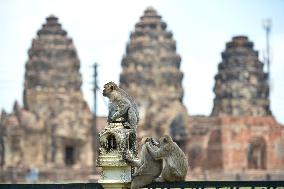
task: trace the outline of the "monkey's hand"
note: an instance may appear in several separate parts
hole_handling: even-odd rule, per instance
[[[129,154],[125,154],[123,157],[124,160],[128,163],[132,163],[133,159],[132,156],[131,158]]]
[[[132,176],[134,177],[139,176],[137,172],[135,172]]]
[[[128,152],[129,153],[125,153],[122,158],[123,158],[124,161],[128,164],[135,167],[140,167],[141,165],[141,163],[139,159],[135,159],[132,155],[133,154],[131,154]]]
[[[151,145],[150,142],[146,142],[146,147],[151,156],[156,160],[163,158],[166,154],[165,150],[161,149],[162,148],[157,149],[157,151],[153,149],[152,143]]]
[[[148,150],[151,146],[151,143],[150,142],[146,142],[146,146]]]
[[[124,125],[125,128],[130,129],[131,129],[131,125],[127,122],[125,122]]]
[[[154,150],[155,148],[153,147],[157,147],[150,142],[146,142],[146,147],[149,151],[149,149]]]
[[[139,173],[138,170],[131,176],[135,177],[140,175],[140,171]]]
[[[119,118],[119,113],[117,112],[115,112],[111,117],[112,122],[113,121],[117,121],[115,120]]]

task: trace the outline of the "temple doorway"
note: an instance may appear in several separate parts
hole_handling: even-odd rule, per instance
[[[221,130],[215,130],[211,132],[208,142],[207,153],[206,168],[209,169],[222,169],[223,167],[223,160],[222,135]]]
[[[248,162],[248,169],[266,169],[266,143],[264,139],[259,137],[260,138],[255,138],[249,143],[248,148],[247,156]]]
[[[70,166],[74,164],[75,164],[75,147],[73,146],[66,146],[65,149],[65,165]]]

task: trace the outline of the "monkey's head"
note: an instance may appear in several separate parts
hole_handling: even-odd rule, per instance
[[[118,86],[113,82],[109,82],[105,84],[104,87],[103,92],[103,96],[110,98],[113,91],[117,91],[118,90]]]
[[[159,140],[160,145],[162,146],[169,143],[173,143],[173,141],[171,137],[172,136],[167,135],[163,135],[165,136],[162,136]]]

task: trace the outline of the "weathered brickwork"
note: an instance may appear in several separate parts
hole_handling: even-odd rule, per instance
[[[258,53],[253,50],[253,43],[249,41],[246,36],[235,36],[232,41],[226,44],[226,49],[222,54],[223,61],[218,65],[218,72],[215,78],[216,83],[214,89],[215,95],[213,112],[211,116],[190,116],[190,120],[189,125],[191,136],[188,146],[188,151],[189,163],[193,171],[193,175],[197,177],[201,175],[201,179],[209,178],[212,179],[266,179],[270,177],[276,179],[283,178],[284,160],[284,127],[278,123],[272,115],[270,108],[269,95],[269,87],[267,81],[267,76],[263,69],[263,65],[258,59]],[[221,171],[216,175],[216,170]]]

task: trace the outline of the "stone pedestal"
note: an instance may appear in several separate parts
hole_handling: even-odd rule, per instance
[[[130,187],[132,171],[133,168],[126,163],[124,159],[125,155],[127,154],[131,156],[136,156],[137,152],[136,151],[136,131],[131,129],[125,129],[122,123],[109,123],[105,129],[99,133],[99,139],[100,143],[99,154],[97,161],[97,166],[102,167],[101,178],[98,182],[102,184],[104,188],[128,188]]]
[[[114,166],[108,167],[110,166],[104,167],[102,169],[101,178],[98,182],[102,184],[104,188],[120,188],[118,189],[124,188],[128,188],[130,187],[131,179],[131,168],[130,166],[126,166],[120,165],[122,166]]]

